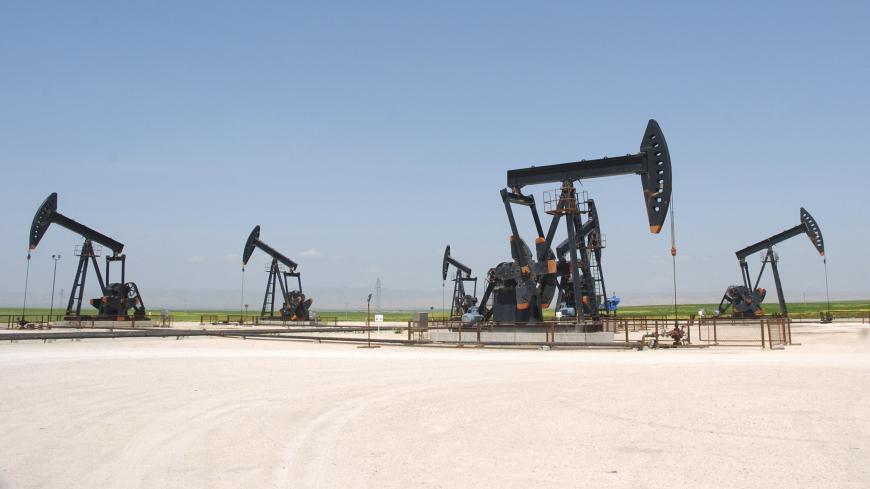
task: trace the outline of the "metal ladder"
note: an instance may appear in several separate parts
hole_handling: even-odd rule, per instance
[[[606,310],[606,292],[604,285],[603,273],[597,260],[596,255],[591,248],[588,253],[590,273],[593,279],[593,288],[599,307],[604,307]]]
[[[278,268],[277,264],[273,262],[269,269],[269,275],[267,281],[267,286],[262,308],[261,315],[262,317],[274,315],[274,300],[275,290]]]

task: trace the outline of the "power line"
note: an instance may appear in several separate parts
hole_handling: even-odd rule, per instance
[[[675,232],[674,209],[673,195],[672,193],[670,205],[670,213],[671,243],[672,267],[673,278],[674,300],[675,327],[677,324],[677,320],[678,316],[677,312],[678,310],[676,270],[676,258],[677,250],[675,244]]]
[[[827,307],[828,312],[829,314],[831,310],[830,301],[829,289],[828,280],[828,274],[826,258],[825,256],[823,259],[825,274],[826,291]]]
[[[26,305],[28,288],[29,278],[29,270],[31,258],[31,254],[28,250],[27,258],[26,273],[25,283],[24,298],[22,310],[22,315],[20,323],[21,325],[25,325],[25,321],[24,317],[26,312]]]
[[[241,286],[240,309],[240,321],[244,321],[244,317],[243,313],[244,307],[244,297],[245,275],[245,268],[243,265],[242,269],[241,280]]]

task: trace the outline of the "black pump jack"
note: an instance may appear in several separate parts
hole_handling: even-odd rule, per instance
[[[471,268],[451,257],[451,252],[450,245],[447,245],[444,254],[442,265],[442,280],[446,281],[450,264],[458,269],[453,280],[454,284],[454,290],[451,303],[450,319],[455,319],[459,318],[477,304],[476,292],[477,288],[477,277],[471,276]],[[473,283],[473,290],[472,294],[467,294],[465,283]]]
[[[103,296],[88,301],[98,310],[97,318],[117,320],[148,319],[137,285],[132,282],[125,282],[125,255],[121,253],[124,248],[123,244],[105,235],[67,217],[57,211],[57,193],[52,193],[45,200],[35,214],[29,236],[29,249],[33,252],[52,223],[62,226],[86,238],[79,253],[79,261],[74,283],[71,289],[66,314],[66,319],[77,319],[81,317],[81,308],[88,268],[88,263],[92,264]],[[93,246],[94,241],[112,250],[112,255],[106,255],[105,282],[101,273],[96,257],[98,256]],[[110,282],[110,265],[114,262],[120,262],[121,268],[120,282],[114,283]]]
[[[272,258],[266,285],[266,290],[261,311],[261,318],[268,319],[275,319],[275,302],[276,282],[281,289],[283,301],[280,311],[282,319],[294,321],[304,321],[310,318],[310,308],[314,299],[307,299],[302,291],[301,275],[297,270],[298,264],[259,239],[260,231],[260,226],[256,225],[250,234],[245,244],[243,252],[243,267],[247,264],[255,248],[259,248]],[[292,277],[297,279],[298,290],[290,290],[288,277]],[[280,265],[284,265],[287,270],[281,270]]]
[[[726,312],[729,307],[733,307],[733,317],[756,317],[764,314],[761,304],[766,295],[766,289],[757,287],[768,263],[769,262],[774,278],[781,316],[787,317],[788,313],[778,268],[778,257],[772,248],[777,244],[804,233],[809,239],[822,258],[825,254],[824,242],[820,228],[815,220],[805,208],[800,207],[800,224],[739,250],[735,253],[741,269],[743,285],[733,285],[728,287],[719,305],[718,310],[720,314]],[[760,251],[764,251],[762,266],[754,284],[752,282],[746,258]]]
[[[577,323],[584,323],[587,317],[592,320],[591,330],[598,327],[600,306],[598,297],[606,297],[606,293],[599,294],[594,285],[598,274],[603,293],[603,275],[594,271],[587,251],[590,229],[586,229],[580,219],[577,192],[573,182],[593,178],[637,173],[641,178],[644,199],[651,233],[659,233],[666,219],[672,189],[671,160],[664,136],[657,122],[651,118],[646,126],[638,153],[620,156],[511,170],[507,172],[507,186],[501,193],[511,229],[510,242],[513,261],[499,264],[488,272],[488,283],[481,302],[481,312],[487,320],[492,316],[499,322],[516,322],[539,321],[543,319],[543,309],[547,308],[557,289],[564,287],[563,296],[575,298]],[[547,213],[553,216],[545,235],[533,196],[521,194],[523,186],[543,183],[557,183],[561,185],[555,204]],[[530,207],[538,235],[535,241],[535,256],[519,235],[511,204],[518,204]],[[560,220],[564,215],[568,237],[567,248],[560,246],[560,255],[567,251],[568,259],[563,261],[561,274],[552,245]],[[495,294],[493,307],[489,309],[490,294]],[[593,224],[599,232],[597,215]],[[600,248],[595,258],[600,261]],[[561,276],[563,281],[557,282],[557,276]]]

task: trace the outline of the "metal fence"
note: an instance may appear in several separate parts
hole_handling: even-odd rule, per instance
[[[338,318],[333,316],[318,316],[313,319],[307,320],[292,320],[280,317],[265,317],[245,315],[215,315],[200,315],[200,325],[212,324],[215,325],[229,324],[248,325],[280,325],[285,327],[290,326],[338,326]]]
[[[870,324],[870,311],[850,310],[834,310],[829,312],[797,313],[789,313],[789,317],[792,321],[805,322],[817,322],[821,320],[823,314],[829,314],[832,320],[837,321],[852,321]]]
[[[778,348],[792,343],[791,336],[791,321],[787,318],[740,319],[707,317],[698,320],[690,329],[695,331],[695,344],[726,346],[742,346],[766,348]]]
[[[25,328],[30,329],[42,329],[54,327],[98,327],[107,322],[118,323],[115,318],[109,318],[92,315],[70,316],[63,314],[47,315],[31,314],[23,315],[0,315],[0,324],[5,324],[7,329]],[[171,327],[174,323],[174,318],[170,317],[152,317],[142,320],[129,320],[123,321],[133,327],[146,323],[152,326]]]
[[[155,324],[160,325],[159,321],[156,323],[149,318],[143,319],[132,319],[116,320],[112,318],[93,316],[78,316],[74,317],[68,316],[62,318],[62,324],[52,324],[51,327],[79,328],[107,329],[127,329],[146,328],[155,326]]]
[[[338,326],[338,316],[316,316],[312,319],[306,320],[293,320],[280,317],[265,318],[261,316],[259,324],[266,325],[274,325],[279,324],[283,326]]]
[[[664,331],[664,321],[640,317],[635,318],[612,319],[596,324],[591,323],[579,324],[569,321],[548,321],[529,323],[499,323],[493,322],[465,325],[458,321],[439,319],[416,322],[409,320],[406,331],[408,341],[417,340],[429,340],[437,342],[475,345],[550,346],[583,346],[632,348],[641,346],[636,334],[632,339],[628,332],[643,331],[657,326],[660,322]]]
[[[685,346],[697,347],[718,346],[757,347],[777,349],[792,344],[791,329],[792,319],[776,317],[741,319],[726,317],[691,317],[686,320],[676,320],[662,316],[611,316],[602,318],[602,323],[582,325],[568,320],[533,323],[480,323],[470,326],[457,321],[444,318],[433,318],[419,322],[409,321],[407,327],[391,327],[398,334],[407,333],[407,342],[437,342],[464,345],[524,346],[609,347],[631,348]],[[171,327],[175,321],[172,315],[143,321],[117,321],[107,325],[104,318],[85,316],[73,321],[65,320],[64,315],[7,315],[0,316],[8,329],[20,328],[22,320],[34,328],[49,328],[52,322],[61,322],[66,327],[122,330],[149,329],[158,326]],[[288,327],[287,334],[295,331],[288,326],[325,326],[344,331],[366,331],[366,327],[339,327],[337,317],[320,317],[311,321],[280,321],[270,322],[258,316],[234,315],[201,315],[200,324],[281,326]],[[215,328],[208,331],[219,332],[230,328]],[[870,323],[870,317],[864,316],[862,322]],[[246,329],[253,334],[255,330]]]
[[[536,346],[611,346],[660,348],[678,346],[686,347],[725,346],[737,346],[778,349],[791,344],[791,321],[787,318],[738,319],[726,318],[691,318],[678,320],[657,316],[653,317],[610,317],[603,320],[598,331],[583,331],[582,327],[567,321],[548,321],[536,323],[479,323],[472,326],[464,325],[456,321],[428,321],[424,323],[408,322],[407,340],[428,340],[459,344]],[[432,333],[445,330],[451,334]],[[599,332],[613,335],[596,336]]]
[[[32,314],[16,315],[9,314],[5,315],[0,315],[0,324],[5,324],[7,329],[13,329],[21,327],[23,325],[30,325],[30,327],[44,327],[51,322],[61,321],[65,318],[63,314],[54,315]]]

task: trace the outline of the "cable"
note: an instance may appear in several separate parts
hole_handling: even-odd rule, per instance
[[[443,279],[442,282],[442,316],[446,318],[446,302],[445,298],[446,290],[446,283]]]
[[[242,270],[241,287],[240,310],[240,323],[244,324],[243,323],[244,319],[243,313],[244,305],[244,296],[245,274],[245,268],[243,265]]]
[[[31,258],[31,254],[28,250],[27,258],[26,273],[25,283],[24,298],[22,310],[22,315],[19,324],[23,326],[27,322],[25,321],[26,305],[28,288],[29,278],[29,270]]]
[[[676,268],[676,256],[677,250],[675,244],[675,232],[674,209],[674,204],[673,195],[671,195],[670,210],[671,217],[670,221],[671,235],[671,249],[673,272],[674,303],[675,327],[678,325],[678,320],[677,291]]]
[[[672,256],[673,275],[674,297],[674,305],[675,323],[675,327],[678,323],[678,318],[677,295],[676,272],[675,256]]]
[[[828,281],[828,275],[826,257],[823,258],[823,259],[825,274],[826,291],[827,307],[827,311],[829,315],[831,311],[830,300]]]

